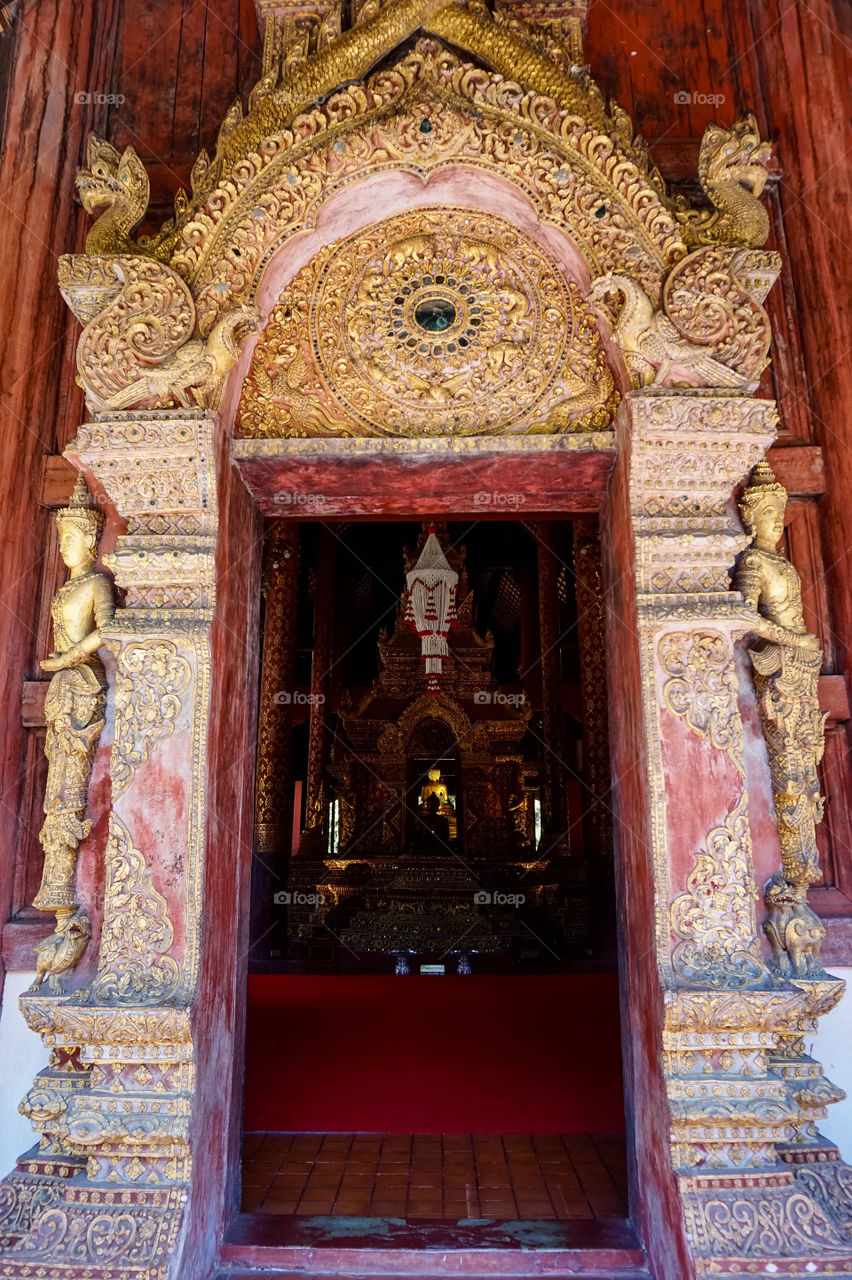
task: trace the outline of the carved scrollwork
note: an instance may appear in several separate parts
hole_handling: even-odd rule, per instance
[[[665,705],[672,714],[684,718],[692,731],[702,737],[709,736],[713,746],[726,752],[737,769],[743,774],[743,729],[737,702],[737,682],[729,643],[723,635],[716,633],[686,633],[679,632],[664,636],[658,645],[658,654],[663,669],[669,677],[663,687],[662,694]]]
[[[757,896],[751,868],[751,841],[748,823],[747,792],[743,793],[724,824],[710,831],[705,849],[697,854],[697,863],[687,881],[687,891],[676,898],[671,907],[671,922],[673,930],[680,940],[674,950],[672,964],[679,977],[687,983],[736,988],[759,982],[764,975],[764,967],[755,929],[754,902]]]
[[[166,900],[155,887],[143,855],[133,844],[128,830],[116,814],[111,813],[106,859],[107,881],[98,973],[92,987],[92,997],[100,1001],[156,1004],[165,1000],[176,990],[180,976],[179,964],[168,953],[174,934]]]
[[[99,412],[137,407],[216,406],[224,377],[236,361],[241,340],[259,323],[260,315],[255,306],[241,305],[219,315],[206,337],[195,336],[196,312],[192,294],[184,281],[166,265],[149,258],[125,256],[92,260],[87,255],[65,256],[60,263],[60,284],[64,297],[86,323],[77,348],[77,366],[90,411]],[[93,314],[96,304],[103,308]]]
[[[237,433],[243,436],[456,436],[513,433],[546,434],[607,428],[619,399],[602,345],[587,305],[540,246],[507,220],[463,208],[444,208],[410,211],[370,226],[323,251],[297,275],[275,307],[254,355],[240,404]]]
[[[14,1174],[0,1183],[0,1248],[8,1247],[27,1233],[38,1215],[56,1204],[61,1197],[61,1187],[55,1182],[47,1180],[37,1180]]]
[[[700,1251],[742,1258],[805,1256],[823,1252],[830,1256],[849,1253],[849,1239],[810,1197],[799,1191],[784,1195],[764,1195],[708,1198],[698,1202],[698,1211],[693,1220],[697,1228]]]
[[[151,640],[143,643],[129,644],[122,649],[118,660],[115,697],[116,721],[110,766],[113,797],[122,794],[130,784],[137,768],[147,760],[150,752],[173,732],[176,719],[181,709],[181,695],[187,688],[191,675],[189,663],[179,654],[171,641]]]
[[[374,166],[410,168],[428,173],[458,162],[510,175],[533,202],[542,221],[567,226],[593,272],[630,269],[651,295],[658,299],[663,270],[684,255],[685,247],[673,216],[648,177],[641,155],[621,152],[603,132],[605,116],[585,121],[570,107],[532,93],[519,95],[512,81],[460,60],[429,38],[390,67],[335,92],[318,106],[314,94],[297,131],[279,124],[266,133],[256,112],[250,151],[203,201],[191,209],[173,251],[172,264],[193,285],[204,328],[228,305],[249,298],[260,269],[286,237],[311,224],[331,179],[335,189],[371,172]],[[232,288],[229,295],[215,289],[227,279]],[[419,129],[426,114],[430,130]],[[507,150],[504,137],[517,141]]]
[[[47,1253],[53,1266],[68,1268],[68,1275],[96,1273],[105,1267],[117,1268],[116,1274],[151,1275],[164,1274],[164,1262],[174,1246],[181,1217],[181,1205],[185,1192],[180,1188],[140,1190],[122,1202],[117,1191],[89,1189],[85,1184],[80,1187],[62,1186],[54,1196],[41,1194],[39,1207],[24,1208],[31,1221],[30,1229],[13,1247],[5,1262],[8,1275],[37,1275]]]
[[[707,353],[740,376],[746,386],[753,389],[766,365],[771,332],[768,316],[762,304],[763,298],[780,271],[780,256],[773,252],[708,246],[690,255],[675,266],[665,281],[663,297],[666,314],[681,337]]]

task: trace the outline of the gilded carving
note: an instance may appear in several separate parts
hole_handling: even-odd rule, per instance
[[[85,816],[94,753],[104,722],[106,679],[97,651],[103,642],[102,629],[111,622],[114,606],[110,578],[93,570],[104,516],[91,506],[85,479],[80,471],[69,506],[57,512],[60,553],[71,574],[57,592],[51,606],[55,652],[40,665],[52,674],[45,701],[47,776],[44,804],[45,820],[39,835],[45,856],[41,884],[33,905],[56,913],[57,931],[39,946],[36,978],[30,990],[37,990],[46,976],[54,994],[63,991],[60,975],[74,968],[85,950],[91,931],[87,914],[81,910],[76,894],[76,868],[79,843],[88,836],[93,821]]]
[[[255,351],[242,396],[237,429],[242,436],[377,435],[459,435],[574,431],[607,427],[619,398],[588,308],[558,268],[531,239],[502,219],[465,209],[418,209],[375,224],[318,254],[281,297]]]
[[[63,994],[64,988],[60,975],[74,969],[83,955],[91,936],[91,925],[88,915],[83,908],[77,908],[70,916],[58,910],[56,931],[36,946],[36,977],[26,992],[33,993],[39,990],[46,975],[49,988],[55,995]]]
[[[391,68],[336,93],[303,114],[299,130],[276,131],[216,188],[215,197],[193,211],[170,262],[192,284],[203,329],[228,307],[251,298],[263,266],[287,237],[314,223],[323,199],[377,168],[415,168],[424,175],[456,163],[507,173],[531,200],[540,219],[569,234],[595,276],[606,270],[630,271],[652,297],[658,298],[664,270],[687,252],[676,223],[643,171],[594,127],[547,98],[518,94],[512,82],[460,61],[431,40],[422,41]],[[503,137],[516,140],[507,152]],[[428,116],[429,132],[420,130]]]
[[[192,295],[182,278],[162,263],[143,257],[101,258],[94,279],[91,258],[79,255],[60,259],[59,284],[66,299],[85,324],[77,348],[77,367],[91,413],[140,407],[207,405],[217,407],[225,376],[237,360],[240,343],[259,323],[259,313],[254,306],[242,305],[227,309],[217,317],[205,337],[195,336],[196,313]]]
[[[112,812],[106,856],[107,879],[98,971],[92,987],[92,997],[97,1000],[149,1004],[162,1003],[176,990],[180,976],[179,965],[169,953],[174,934],[166,900],[156,888],[142,853],[134,846],[127,828],[116,814]]]
[[[807,904],[807,887],[821,879],[815,826],[822,820],[824,803],[817,770],[823,754],[826,713],[819,710],[818,681],[822,656],[818,639],[806,630],[802,610],[800,579],[794,567],[775,549],[782,535],[787,495],[764,461],[757,466],[739,505],[753,541],[739,558],[733,582],[749,606],[761,615],[754,629],[767,638],[761,648],[750,650],[759,708],[769,755],[771,781],[781,847],[782,869],[767,883],[765,895],[768,916],[764,927],[772,948],[774,961],[781,973],[804,977],[820,974],[819,949],[826,930]]]
[[[753,392],[767,363],[771,333],[768,315],[761,303],[780,271],[781,259],[775,251],[734,249],[720,246],[712,246],[697,250],[677,264],[667,276],[663,290],[663,305],[666,315],[682,339],[709,353],[727,369],[734,371],[746,388]]]
[[[627,273],[608,272],[594,281],[588,297],[601,309],[624,356],[634,386],[659,385],[726,387],[753,391],[766,364],[770,337],[769,318],[761,302],[780,271],[780,256],[773,252],[713,246],[698,250],[676,264],[666,278],[662,293],[662,306],[658,310],[643,286]]]
[[[756,932],[754,902],[757,896],[751,868],[751,840],[748,824],[747,795],[745,791],[724,823],[707,834],[706,849],[696,854],[697,862],[687,881],[687,891],[675,898],[671,908],[671,927],[679,939],[672,956],[673,969],[682,981],[712,987],[743,987],[760,981],[764,975],[764,967]]]
[[[730,1188],[724,1196],[685,1197],[687,1219],[698,1253],[725,1259],[788,1259],[792,1257],[823,1257],[830,1259],[849,1255],[849,1237],[827,1216],[818,1203],[802,1192],[786,1188],[786,1194],[774,1194],[757,1186],[748,1194]]]
[[[300,544],[298,525],[283,520],[272,529],[265,552],[263,650],[255,776],[254,847],[260,853],[289,854],[292,835],[292,702],[280,696],[294,686],[296,609]]]
[[[77,171],[76,186],[81,202],[88,213],[97,217],[86,236],[86,255],[105,255],[126,253],[130,245],[130,235],[145,215],[149,201],[150,189],[147,171],[131,145],[121,154],[104,139],[92,132],[87,142],[87,166]],[[133,245],[133,252],[140,252],[139,246]]]
[[[671,713],[685,719],[691,730],[702,737],[708,736],[714,747],[727,753],[738,770],[743,774],[743,730],[737,702],[737,683],[729,641],[719,633],[695,632],[691,633],[677,632],[663,636],[658,647],[658,654],[662,668],[668,677],[662,689],[663,702]]]
[[[666,1060],[676,1165],[694,1170],[680,1184],[698,1268],[731,1272],[725,1260],[844,1258],[840,1227],[823,1206],[842,1188],[796,1192],[794,1174],[778,1168],[778,1145],[805,1131],[830,1093],[792,1044],[840,992],[819,979],[768,986],[756,942],[746,794],[701,849],[687,887],[671,907],[668,891],[667,797],[659,743],[658,658],[664,668],[664,705],[741,768],[742,746],[731,672],[719,646],[757,614],[728,591],[730,564],[747,541],[729,517],[730,493],[764,451],[775,429],[771,406],[700,386],[751,390],[765,361],[768,327],[760,302],[778,261],[761,251],[767,218],[759,203],[768,154],[751,121],[706,134],[700,173],[713,213],[676,209],[623,112],[606,110],[572,39],[569,54],[513,14],[431,0],[370,0],[352,6],[353,29],[338,36],[335,16],[311,4],[309,14],[269,13],[263,75],[248,101],[227,112],[212,159],[202,152],[172,220],[147,242],[130,238],[147,205],[147,180],[137,158],[93,139],[80,194],[97,219],[85,254],[62,261],[63,290],[84,325],[80,368],[90,405],[111,415],[81,428],[76,445],[129,523],[109,561],[130,597],[109,638],[135,654],[133,671],[120,672],[118,791],[174,725],[183,688],[168,636],[174,632],[193,672],[185,873],[181,968],[174,957],[170,909],[122,821],[113,814],[100,968],[87,1005],[29,994],[24,1015],[49,1043],[85,1052],[91,1079],[75,1093],[44,1079],[28,1100],[51,1142],[76,1144],[89,1170],[53,1202],[10,1212],[26,1238],[2,1262],[11,1275],[64,1266],[155,1274],[182,1265],[176,1242],[189,1180],[194,1047],[186,1007],[195,985],[203,868],[210,621],[215,600],[216,497],[211,418],[154,406],[216,405],[239,340],[263,270],[289,236],[316,225],[324,200],[363,177],[393,170],[422,177],[459,165],[504,176],[529,199],[535,217],[570,238],[593,279],[611,273],[627,278],[639,320],[624,316],[621,338],[636,382],[657,384],[631,395],[630,505],[634,524],[655,870],[658,960],[666,991]],[[296,454],[318,434],[330,456],[356,456],[364,444],[404,452],[403,409],[416,420],[417,449],[436,456],[504,442],[465,439],[468,388],[454,383],[449,344],[486,324],[472,297],[474,279],[496,316],[469,391],[490,407],[517,378],[541,333],[540,298],[556,299],[545,342],[569,341],[585,362],[576,383],[565,361],[565,389],[532,405],[526,426],[556,433],[608,420],[616,403],[595,373],[599,348],[592,316],[538,250],[517,238],[479,235],[475,210],[457,211],[388,237],[358,258],[359,236],[323,250],[327,274],[299,292],[309,272],[287,288],[317,343],[293,331],[256,371],[256,400]],[[776,916],[792,971],[809,966],[816,944],[795,904],[786,925]],[[398,414],[387,438],[368,440],[360,389]],[[428,349],[390,350],[430,303]],[[167,696],[162,713],[141,652],[151,646]],[[451,728],[471,752],[489,746],[455,718]],[[793,667],[765,672],[779,699]],[[769,1058],[789,1032],[787,1075]],[[393,737],[399,741],[427,711],[416,705]],[[674,620],[696,632],[678,640],[660,631]],[[450,271],[461,260],[472,282],[465,293]],[[432,35],[390,57],[420,26]],[[808,863],[799,840],[784,865]],[[588,436],[595,449],[612,449],[612,436]],[[476,55],[462,62],[439,39]],[[807,814],[817,806],[802,771]],[[664,396],[661,382],[694,384]],[[771,638],[785,653],[807,646]],[[540,445],[569,451],[556,434]]]
[[[187,688],[191,675],[189,664],[170,641],[153,640],[125,645],[120,652],[117,668],[115,696],[116,722],[110,765],[110,773],[114,799],[130,785],[136,769],[148,759],[149,754],[157,745],[173,733],[175,721],[181,710],[181,695]]]
[[[108,1267],[123,1275],[163,1277],[177,1237],[185,1191],[181,1188],[139,1189],[130,1196],[125,1192],[65,1184],[60,1187],[55,1199],[43,1194],[39,1208],[26,1208],[31,1224],[25,1234],[11,1247],[3,1260],[5,1275],[37,1276],[45,1271],[43,1260],[48,1251],[51,1262],[69,1276],[91,1274]]]
[[[711,211],[681,210],[677,216],[691,245],[728,244],[759,248],[764,245],[769,233],[769,217],[760,199],[768,175],[767,170],[772,154],[772,144],[761,140],[755,117],[750,114],[727,129],[711,124],[706,127],[699,154],[699,179],[706,195],[715,208]]]
[[[638,387],[654,384],[663,384],[672,379],[698,386],[739,388],[748,386],[747,379],[712,356],[712,349],[705,349],[683,337],[664,311],[655,309],[653,301],[636,281],[625,275],[608,273],[594,281],[589,296],[593,301],[602,304],[605,314],[612,322],[614,339],[624,355],[633,386]],[[613,295],[620,295],[623,300],[614,315],[610,301]]]
[[[16,1173],[0,1182],[0,1248],[8,1248],[29,1231],[34,1220],[41,1212],[54,1206],[61,1197],[61,1184],[57,1181],[31,1179]]]

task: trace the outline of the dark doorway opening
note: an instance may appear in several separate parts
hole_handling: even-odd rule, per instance
[[[457,611],[437,695],[426,694],[420,636],[405,624],[406,577],[429,535],[421,521],[300,524],[290,581],[292,624],[285,704],[289,772],[279,796],[286,846],[255,855],[249,988],[242,1217],[232,1233],[235,1249],[251,1237],[273,1250],[383,1240],[387,1247],[411,1248],[411,1232],[465,1248],[517,1248],[547,1222],[566,1250],[611,1247],[608,1275],[638,1264],[627,1208],[613,892],[603,609],[596,521],[585,517],[546,523],[499,520],[447,522],[436,527],[447,563],[458,576]],[[593,1028],[596,1061],[576,1058],[579,1024]],[[267,574],[266,619],[275,617]]]

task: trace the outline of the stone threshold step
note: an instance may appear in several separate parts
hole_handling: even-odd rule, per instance
[[[561,1280],[649,1280],[643,1252],[630,1222],[616,1218],[563,1221],[484,1220],[480,1222],[331,1217],[302,1217],[257,1214],[237,1216],[229,1229],[220,1257],[220,1274],[234,1280],[250,1275],[310,1276],[320,1280],[366,1278],[436,1280],[446,1277],[500,1277],[533,1280],[538,1276]]]
[[[217,1272],[212,1280],[342,1280],[339,1274],[324,1274],[302,1271],[295,1272],[259,1267],[248,1269],[242,1267],[234,1268],[228,1267]],[[573,1270],[569,1272],[546,1272],[547,1277],[554,1277],[558,1280],[653,1280],[647,1269],[629,1270],[606,1268],[602,1270]],[[491,1272],[486,1274],[476,1271],[455,1273],[469,1280],[502,1280],[500,1273]],[[374,1276],[349,1271],[346,1280],[374,1280]],[[446,1280],[446,1274],[433,1274],[417,1278],[419,1280]],[[410,1280],[408,1275],[388,1276],[383,1273],[380,1280]],[[528,1277],[533,1274],[528,1268],[523,1274]]]

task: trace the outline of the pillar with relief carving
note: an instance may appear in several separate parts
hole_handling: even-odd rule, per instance
[[[838,1273],[852,1265],[852,1253],[833,1198],[846,1175],[834,1145],[820,1138],[815,1125],[838,1094],[803,1048],[819,1017],[839,1000],[844,984],[826,973],[790,981],[771,968],[761,926],[766,915],[760,890],[782,861],[766,750],[747,649],[761,618],[730,584],[733,566],[747,543],[732,497],[774,438],[777,417],[772,403],[734,394],[628,392],[619,414],[619,461],[602,523],[610,600],[608,642],[611,690],[618,690],[618,710],[611,722],[618,796],[616,824],[619,906],[627,952],[620,963],[627,1034],[635,1044],[648,1035],[663,1055],[665,1098],[646,1093],[632,1110],[635,1135],[634,1159],[639,1169],[669,1142],[678,1207],[668,1209],[683,1227],[664,1247],[684,1250],[677,1274]],[[654,1251],[655,1217],[639,1210],[639,1226]]]
[[[557,531],[553,522],[539,522],[535,527],[537,544],[539,627],[541,651],[542,721],[542,836],[539,848],[541,857],[567,851],[569,844],[568,798],[565,777],[567,747],[564,722],[561,641],[559,622],[559,578],[564,565],[557,551]]]
[[[305,826],[299,851],[321,855],[325,849],[326,822],[325,803],[325,780],[329,751],[328,722],[334,658],[334,623],[337,538],[322,524],[318,530],[314,600],[314,619],[308,756],[306,788]]]
[[[603,589],[600,539],[596,520],[580,518],[574,524],[574,562],[583,728],[583,770],[584,792],[583,807],[587,814],[587,835],[593,853],[611,854],[613,833],[607,685],[606,623]]]
[[[266,541],[264,559],[264,609],[261,683],[258,722],[252,881],[252,937],[266,937],[274,892],[284,888],[292,842],[293,806],[293,693],[295,685],[295,651],[299,558],[299,524],[283,520],[273,527]]]

